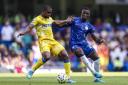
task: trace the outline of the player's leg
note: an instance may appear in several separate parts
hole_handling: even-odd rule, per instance
[[[92,52],[91,53],[88,57],[91,58],[94,62],[94,68],[96,72],[99,72],[100,70],[99,58],[96,52],[94,51]]]
[[[32,76],[36,70],[46,63],[50,58],[50,52],[46,51],[47,52],[43,52],[42,55],[43,57],[38,60],[37,63],[32,66],[32,69],[30,69],[27,75],[28,80],[29,79],[33,77]]]
[[[50,42],[48,41],[42,40],[44,41],[39,40],[39,46],[42,56],[37,62],[37,63],[32,66],[32,70],[35,71],[36,70],[45,63],[49,60],[51,54],[50,53],[50,48],[51,50],[50,46]]]
[[[40,50],[42,54],[42,57],[38,60],[36,64],[33,65],[31,70],[28,72],[27,77],[28,78],[30,79],[35,71],[49,60],[50,56],[50,47],[48,41],[47,43],[44,41],[40,42],[39,41]]]
[[[53,54],[62,58],[63,58],[64,64],[65,72],[68,78],[67,83],[74,83],[76,82],[70,79],[71,67],[70,60],[67,52],[63,46],[57,42],[55,40],[54,45],[53,47],[52,45],[52,51],[51,49],[52,54]]]
[[[94,68],[95,70],[98,74],[95,76],[94,82],[105,82],[99,78],[96,77],[97,75],[101,75],[102,78],[102,75],[98,72],[100,71],[100,67],[99,58],[96,52],[94,51],[92,52],[91,53],[88,57],[92,59],[94,62]]]
[[[95,70],[93,70],[89,63],[90,63],[86,56],[85,56],[84,52],[82,48],[77,46],[73,46],[75,47],[72,49],[74,53],[77,57],[81,58],[81,59],[84,63],[85,64],[86,64],[88,68],[94,76],[95,72],[96,74]]]
[[[67,50],[62,50],[59,54],[58,56],[62,57],[62,58],[64,62],[64,66],[66,75],[69,77],[70,77],[70,73],[71,69],[70,70],[71,67],[70,60],[68,55],[66,51]]]
[[[45,64],[50,58],[50,52],[46,51],[42,53],[42,58],[40,58],[37,62],[37,63],[32,66],[32,70],[35,71],[41,66]]]
[[[70,76],[72,75],[70,75],[71,73],[71,67],[70,60],[68,54],[66,50],[62,50],[59,54],[59,56],[63,58],[64,64],[65,72],[68,78],[69,79],[65,82],[70,83],[75,83],[77,81],[73,81]]]

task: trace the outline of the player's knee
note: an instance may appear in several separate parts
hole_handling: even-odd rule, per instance
[[[44,63],[48,61],[50,58],[42,57],[42,62],[44,62]]]
[[[63,50],[60,54],[60,55],[64,61],[64,62],[68,62],[69,61],[69,57],[67,52],[65,51],[67,50]]]
[[[80,57],[84,55],[84,53],[82,49],[80,48],[79,48],[74,51],[76,55],[76,56]]]
[[[89,57],[94,61],[98,60],[99,58],[96,52],[92,52]]]
[[[64,63],[66,63],[70,61],[69,56],[64,56],[63,59]]]
[[[45,62],[49,60],[51,55],[50,54],[49,52],[46,52],[42,53],[43,58],[42,56],[42,61]]]
[[[90,58],[94,61],[98,60],[100,58],[97,56],[93,56]]]

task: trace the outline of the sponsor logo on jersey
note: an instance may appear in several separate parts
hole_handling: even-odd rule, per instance
[[[51,27],[53,25],[51,24],[44,24],[41,26],[46,28],[47,27]]]

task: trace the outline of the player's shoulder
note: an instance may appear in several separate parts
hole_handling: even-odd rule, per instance
[[[51,17],[49,17],[49,20],[53,21],[54,19]]]
[[[86,25],[87,24],[90,26],[92,26],[92,22],[91,24],[90,21],[86,21]]]
[[[39,15],[37,16],[32,19],[37,20],[41,19],[41,16]]]
[[[74,20],[74,21],[79,20],[80,20],[80,17],[76,17],[75,15]]]
[[[51,17],[49,17],[49,19],[54,19]]]
[[[80,17],[74,17],[73,19],[73,23],[77,23],[80,22]]]
[[[95,26],[89,21],[86,22],[86,23],[89,28],[91,29],[95,29]]]
[[[87,24],[91,24],[90,21],[87,20],[86,22]]]

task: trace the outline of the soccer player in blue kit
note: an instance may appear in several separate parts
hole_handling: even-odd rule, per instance
[[[94,82],[103,82],[105,81],[101,80],[102,76],[99,72],[100,68],[99,62],[99,58],[96,52],[92,46],[88,43],[86,38],[88,34],[90,34],[92,38],[98,45],[104,42],[104,40],[97,37],[96,34],[94,26],[87,21],[87,20],[90,16],[90,9],[86,7],[84,7],[83,9],[82,7],[81,13],[81,17],[72,17],[72,19],[71,23],[66,23],[68,24],[66,25],[71,27],[70,44],[69,42],[70,46],[70,47],[72,51],[77,57],[81,58],[81,59],[91,72],[94,76]],[[94,62],[94,69],[90,66],[88,58],[91,58]]]

